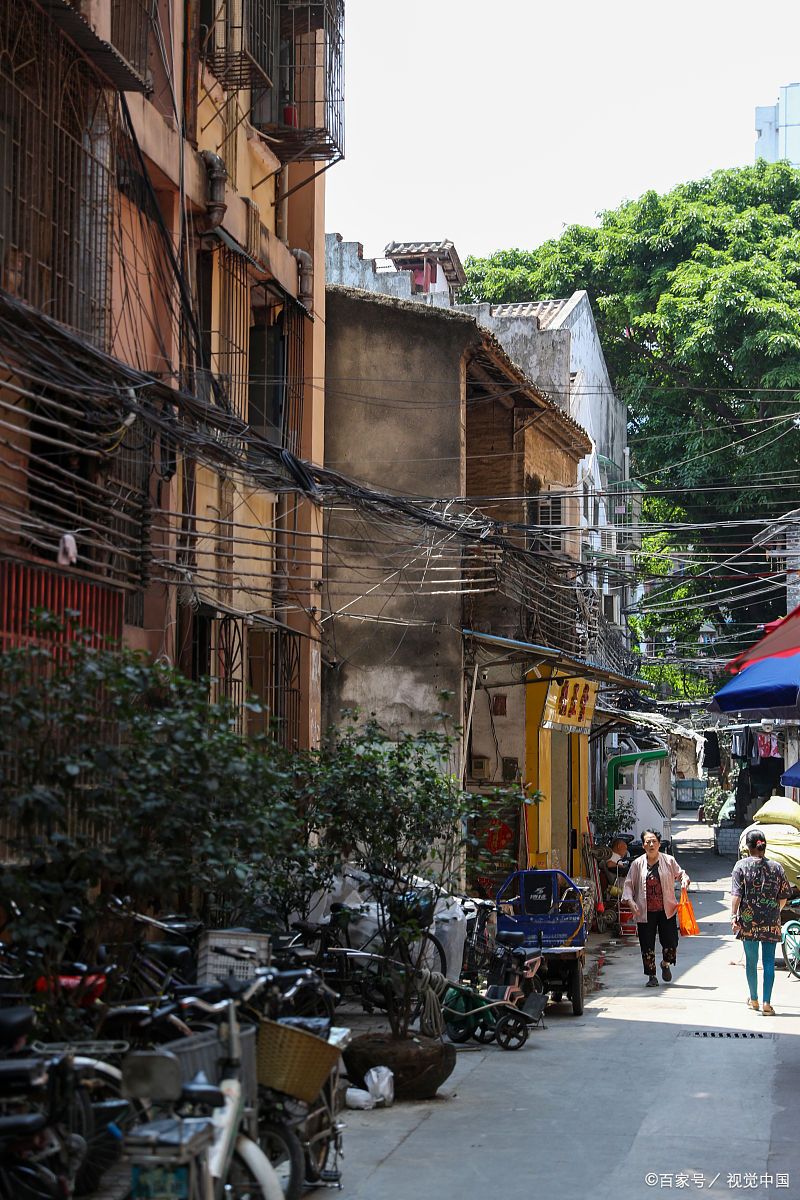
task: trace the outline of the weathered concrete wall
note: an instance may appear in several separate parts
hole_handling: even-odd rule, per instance
[[[465,388],[462,361],[466,347],[478,336],[473,323],[462,315],[329,286],[327,308],[325,463],[345,474],[398,494],[463,496],[465,488],[464,445]],[[438,727],[437,714],[445,708],[461,723],[463,685],[460,594],[415,595],[414,572],[446,562],[460,575],[460,559],[452,555],[438,562],[432,557],[441,535],[419,529],[420,551],[407,573],[395,573],[414,555],[392,553],[385,525],[369,524],[356,514],[333,511],[326,532],[353,541],[332,541],[322,605],[325,612],[340,613],[324,621],[326,667],[323,674],[324,722],[338,724],[343,709],[357,707],[366,713],[374,712],[390,733]],[[440,591],[455,592],[444,572]],[[455,694],[444,706],[438,694],[444,689]]]
[[[562,329],[539,329],[536,319],[529,317],[507,315],[487,302],[456,306],[459,310],[472,316],[484,327],[494,334],[513,361],[519,365],[533,382],[550,396],[565,411],[569,412],[570,380],[570,332]]]
[[[509,315],[502,305],[478,304],[459,306],[459,310],[469,314],[497,337],[509,355],[539,387],[543,389],[590,434],[598,453],[610,459],[622,470],[626,437],[626,407],[616,398],[608,373],[588,296],[585,291],[578,291],[569,300],[550,327],[539,330],[536,318],[529,316]]]
[[[624,450],[627,443],[626,421],[627,417],[625,405],[616,397],[608,372],[588,295],[584,290],[575,294],[558,316],[559,330],[570,333],[570,371],[575,378],[570,398],[570,415],[587,430],[595,444],[597,452],[612,461],[621,473],[624,465]]]
[[[377,271],[375,259],[363,258],[363,248],[360,243],[344,241],[338,233],[327,233],[325,239],[326,263],[326,279],[329,284],[349,287],[402,299],[416,299],[413,289],[413,275],[411,271]]]

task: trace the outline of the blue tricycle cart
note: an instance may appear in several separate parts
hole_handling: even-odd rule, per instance
[[[514,872],[500,887],[496,895],[498,935],[515,932],[524,934],[524,945],[542,954],[540,973],[544,989],[555,1003],[566,997],[571,1001],[573,1013],[579,1016],[584,1010],[584,986],[585,944],[588,930],[585,913],[583,890],[563,871],[551,869],[529,869]]]

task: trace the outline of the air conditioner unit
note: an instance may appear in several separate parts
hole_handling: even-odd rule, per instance
[[[488,756],[478,755],[472,755],[470,762],[470,774],[472,779],[479,780],[484,780],[489,778],[489,760]]]
[[[603,528],[601,531],[601,550],[604,555],[616,555],[617,551],[617,531],[613,528]]]

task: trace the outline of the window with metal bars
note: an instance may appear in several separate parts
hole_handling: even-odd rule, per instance
[[[64,648],[79,638],[97,650],[119,640],[123,631],[123,592],[76,576],[72,573],[12,560],[0,560],[0,650],[24,646],[54,646]],[[31,615],[34,610],[44,610],[64,623],[62,629],[43,631],[32,626]],[[67,623],[68,613],[80,613],[78,621],[72,625]]]
[[[562,497],[543,492],[527,501],[527,523],[529,527],[528,539],[530,548],[544,548],[556,553],[562,552],[564,547],[563,519],[562,512]]]
[[[289,299],[253,309],[253,323],[250,329],[250,368],[248,410],[248,423],[257,434],[299,455],[301,451],[304,381],[303,376],[303,314]]]
[[[116,127],[116,109],[87,62],[37,6],[18,0],[6,0],[0,7],[0,287],[80,332],[101,348],[108,348],[110,308],[110,242],[112,223],[112,148]]]
[[[276,76],[271,90],[255,101],[252,117],[253,123],[268,132],[271,148],[284,161],[312,160],[335,161],[344,155],[344,0],[277,0],[278,51]]]
[[[246,420],[248,401],[248,353],[250,318],[250,285],[245,258],[225,246],[219,245],[212,249],[200,249],[197,260],[197,306],[205,362],[216,377],[233,412]]]
[[[220,82],[227,90],[234,91],[242,88],[267,89],[273,86],[277,40],[277,0],[200,0],[201,48],[203,57]]]
[[[151,49],[153,49],[153,30],[157,7],[157,0],[111,0],[111,43],[143,79],[147,80],[149,73]]]
[[[267,629],[262,628],[249,629],[248,652],[248,684],[250,693],[261,699],[264,712],[250,714],[248,731],[251,735],[268,732],[281,745],[289,749],[296,749],[300,743],[300,635],[281,628]]]

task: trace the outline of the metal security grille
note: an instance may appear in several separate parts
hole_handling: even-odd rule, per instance
[[[223,246],[217,250],[216,256],[219,281],[216,347],[212,352],[212,368],[224,389],[233,412],[242,417],[246,418],[248,390],[248,348],[250,317],[250,295],[246,261],[243,256]]]
[[[245,680],[244,676],[245,644],[244,625],[242,619],[227,615],[216,622],[216,643],[211,675],[212,687],[211,699],[215,701],[227,700],[234,710],[235,728],[242,735],[245,731]]]
[[[678,1037],[700,1040],[738,1040],[743,1041],[766,1040],[775,1040],[778,1036],[774,1033],[768,1033],[741,1031],[722,1030],[683,1030],[678,1033]]]
[[[203,0],[201,7],[201,21],[204,31],[204,56],[208,65],[226,89],[232,91],[247,87],[262,89],[271,87],[274,79],[276,42],[276,14],[277,0]]]
[[[251,714],[249,733],[267,732],[281,745],[288,749],[298,748],[300,740],[300,636],[284,629],[277,628],[269,630],[252,629],[249,636],[248,681],[250,692],[260,699],[265,710],[264,714]]]
[[[301,309],[289,299],[253,309],[253,323],[250,329],[250,367],[248,409],[248,424],[259,435],[297,454],[301,454],[304,393],[304,317]]]
[[[109,641],[117,641],[122,637],[123,613],[123,592],[76,576],[20,561],[0,560],[0,650],[23,646],[66,645],[77,637],[74,627],[59,633],[42,633],[32,627],[31,620],[32,610],[44,610],[64,621],[69,612],[80,614],[76,622],[87,634],[89,645],[98,649]]]
[[[112,144],[116,125],[115,109],[87,63],[35,5],[17,0],[6,0],[0,7],[0,286],[74,329],[102,348],[108,348],[110,315],[109,244],[112,224],[111,177]]]
[[[271,147],[283,161],[314,160],[336,161],[344,155],[344,0],[278,0],[279,39],[277,86],[254,107],[253,122],[268,129]]]
[[[153,41],[154,20],[156,13],[156,0],[112,0],[111,9],[111,43],[145,81],[149,76],[149,58]]]

